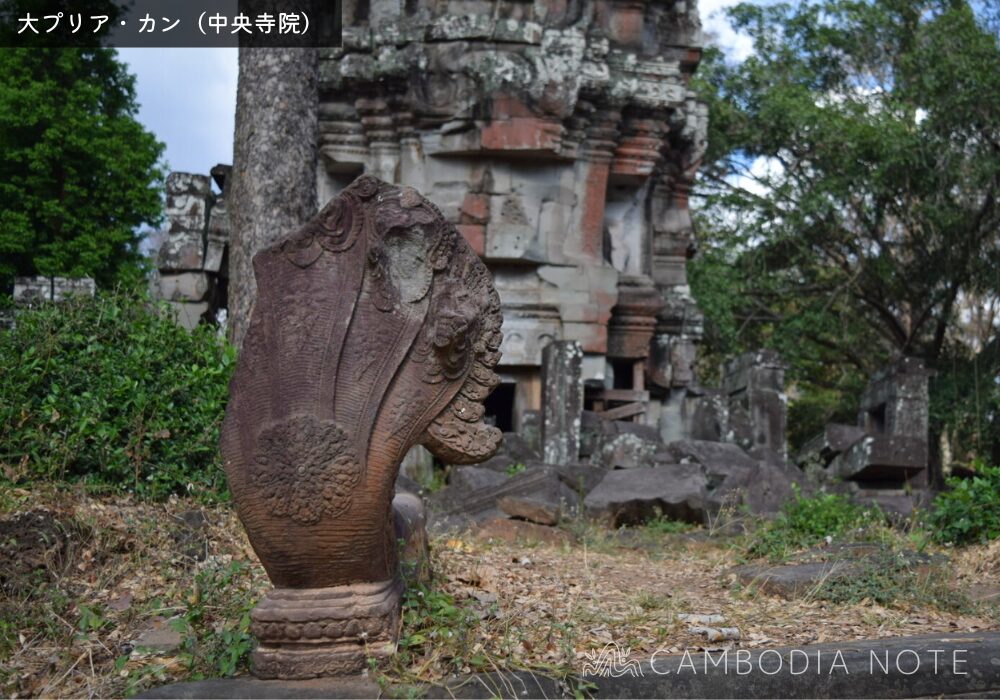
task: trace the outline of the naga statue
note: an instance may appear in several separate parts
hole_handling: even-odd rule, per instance
[[[366,174],[356,179],[302,228],[253,257],[258,296],[230,388],[230,398],[221,435],[221,449],[234,503],[253,547],[274,586],[252,612],[252,631],[260,643],[253,657],[254,674],[261,678],[300,679],[357,672],[368,660],[393,654],[399,633],[402,584],[393,521],[394,484],[402,458],[417,443],[451,464],[477,463],[491,456],[500,444],[501,432],[483,422],[483,401],[499,381],[493,370],[500,358],[501,324],[500,300],[485,266],[438,209],[410,187],[395,187]]]

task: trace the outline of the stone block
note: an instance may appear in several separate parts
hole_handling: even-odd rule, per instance
[[[201,231],[205,228],[208,216],[206,199],[197,195],[185,194],[167,194],[164,212],[168,221],[168,228],[171,232],[185,230]]]
[[[903,482],[913,477],[926,468],[928,460],[928,448],[926,440],[907,436],[893,436],[879,435],[867,437],[855,443],[847,450],[839,455],[830,463],[829,470],[837,478],[861,481]]]
[[[558,479],[526,494],[514,494],[500,497],[497,502],[499,509],[510,517],[525,520],[543,525],[555,525],[565,518],[575,515],[579,508],[579,496]]]
[[[210,282],[207,274],[203,272],[183,272],[178,274],[161,274],[158,282],[159,298],[169,301],[179,301],[196,302],[204,300],[208,294],[210,287]]]
[[[171,172],[167,177],[165,190],[168,195],[189,195],[199,197],[203,199],[207,198],[211,193],[211,177],[205,175],[181,172]]]
[[[93,297],[96,292],[96,281],[89,277],[77,278],[52,277],[52,293],[54,301],[61,301],[69,299],[75,296],[82,296]]]
[[[679,464],[645,469],[612,470],[584,499],[584,508],[587,516],[601,520],[614,528],[623,525],[638,524],[659,516],[700,524],[704,522],[707,492],[707,481],[699,464]]]
[[[228,246],[227,239],[215,236],[210,233],[206,238],[206,245],[203,265],[203,269],[208,272],[223,273],[229,273],[224,268],[224,262]]]
[[[501,348],[500,366],[540,366],[542,362],[542,350],[547,344],[560,337],[562,333],[558,310],[553,307],[529,309],[513,308],[504,306],[504,319],[502,329],[503,337]],[[505,295],[502,286],[498,284],[502,301]]]
[[[230,229],[230,221],[225,199],[219,198],[213,204],[209,212],[207,228],[209,234],[228,240]]]
[[[600,447],[596,453],[591,455],[591,463],[609,469],[649,468],[653,466],[653,455],[663,447],[655,430],[650,428],[656,438],[644,437],[632,432],[625,432],[612,436],[605,436]],[[646,428],[650,427],[639,424],[632,424]]]
[[[161,271],[168,272],[195,271],[204,269],[204,245],[203,236],[200,231],[182,231],[180,232],[171,232],[165,239],[157,255],[157,266]]]
[[[540,411],[536,410],[526,410],[522,412],[519,432],[522,438],[532,451],[540,455],[541,437],[541,418]]]
[[[834,423],[828,423],[822,432],[807,442],[803,447],[796,459],[800,465],[809,464],[815,464],[825,467],[840,453],[846,450],[852,445],[866,435],[865,430],[857,426]]]
[[[13,300],[18,303],[23,304],[29,304],[52,300],[52,286],[51,279],[47,277],[37,276],[35,277],[16,277],[13,292]]]

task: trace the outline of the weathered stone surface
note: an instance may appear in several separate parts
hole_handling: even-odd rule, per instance
[[[520,436],[515,433],[504,433],[501,445],[496,455],[485,462],[481,466],[498,471],[505,472],[524,467],[530,463],[536,463],[540,461],[540,454],[533,448]]]
[[[861,544],[839,545],[811,550],[795,557],[790,563],[779,565],[756,564],[736,567],[732,571],[743,585],[754,586],[765,592],[787,598],[794,598],[812,594],[826,582],[856,576],[870,568],[884,568],[888,561],[902,565],[923,577],[947,563],[947,557],[913,552],[893,552],[880,544]]]
[[[695,440],[679,440],[666,445],[663,451],[664,455],[663,461],[688,462],[694,462],[704,465],[710,465],[722,467],[730,465],[747,469],[752,468],[755,462],[745,451],[735,445],[727,443]]]
[[[203,272],[186,272],[177,274],[161,274],[158,281],[159,298],[170,301],[177,301],[198,302],[204,300],[209,292],[209,277]]]
[[[799,464],[812,464],[817,466],[826,467],[840,453],[845,451],[866,435],[864,429],[857,426],[834,423],[828,423],[822,432],[805,444],[796,459]]]
[[[543,351],[542,384],[542,450],[544,462],[551,464],[564,464],[577,461],[579,452],[581,419],[583,408],[584,392],[581,371],[583,353],[579,343],[572,341],[552,341]]]
[[[923,489],[902,489],[880,488],[867,489],[863,488],[850,492],[851,500],[863,506],[876,506],[893,520],[899,522],[907,521],[918,508],[926,508],[933,499],[933,493]]]
[[[928,460],[926,439],[902,435],[896,436],[877,435],[866,437],[853,444],[848,450],[836,457],[830,464],[829,469],[832,474],[840,478],[862,481],[875,481],[902,482],[924,470]]]
[[[776,513],[793,494],[793,483],[802,487],[806,485],[805,474],[772,451],[759,450],[755,456],[751,456],[735,445],[693,440],[674,441],[654,459],[658,462],[675,462],[700,464],[704,470],[707,483],[706,503],[711,514],[724,507],[745,506],[749,511],[758,514]]]
[[[76,296],[94,296],[96,289],[96,283],[91,277],[75,278],[37,276],[33,277],[15,277],[12,299],[15,303],[25,305],[46,301],[63,301]]]
[[[211,192],[211,180],[209,176],[182,172],[171,172],[168,176],[166,181],[165,190],[168,196],[182,196],[187,195],[201,198],[202,199],[206,198]]]
[[[876,372],[868,383],[860,401],[859,422],[869,433],[912,437],[926,441],[928,426],[928,380],[930,373],[919,359],[904,357],[895,363]]]
[[[200,270],[204,267],[204,254],[205,250],[203,234],[201,230],[190,230],[178,229],[170,232],[162,243],[157,256],[157,268],[166,273]]]
[[[694,344],[701,333],[701,322],[688,287],[684,263],[694,250],[688,197],[706,145],[707,111],[688,84],[700,57],[698,13],[692,4],[565,3],[417,2],[344,4],[344,47],[322,52],[320,96],[320,195],[338,192],[355,172],[365,172],[425,191],[493,271],[505,318],[501,365],[520,373],[515,381],[531,386],[532,394],[518,395],[515,415],[539,408],[536,388],[544,346],[555,340],[578,342],[586,356],[587,378],[600,379],[607,357],[647,358],[655,345],[667,351],[650,360],[649,375],[665,379],[664,387],[684,387],[693,380]],[[546,453],[546,462],[565,462]]]
[[[221,450],[234,502],[262,564],[275,586],[252,612],[252,631],[260,642],[253,656],[254,674],[264,678],[304,678],[357,672],[369,659],[392,653],[398,630],[401,585],[390,501],[400,462],[413,444],[421,444],[452,465],[488,459],[500,442],[500,431],[482,423],[483,401],[495,385],[501,322],[499,302],[485,267],[434,207],[412,189],[395,187],[363,175],[327,205],[315,218],[254,258],[259,294],[230,388],[230,398],[221,432]]]
[[[786,430],[787,426],[787,397],[784,392],[784,373],[787,368],[776,351],[763,350],[744,354],[727,362],[723,374],[723,389],[729,400],[729,413],[728,428],[723,434],[724,439],[746,448],[761,447],[772,449],[783,457],[787,454]]]
[[[636,524],[661,515],[670,518],[699,524],[704,521],[707,493],[707,481],[699,464],[678,464],[642,469],[612,470],[584,499],[585,511],[589,517],[599,519],[613,526]]]
[[[579,511],[579,496],[560,480],[556,479],[554,483],[548,484],[543,488],[534,490],[529,493],[503,496],[497,500],[499,509],[508,516],[544,525],[556,525],[565,518],[571,517]]]
[[[167,654],[177,651],[183,642],[183,637],[180,632],[175,629],[175,625],[183,626],[184,622],[180,619],[170,620],[163,618],[155,618],[150,625],[132,641],[133,648],[139,652],[149,652],[161,654]]]
[[[603,479],[608,471],[602,467],[580,462],[563,465],[553,465],[561,481],[581,498],[591,491]]]
[[[608,420],[602,418],[594,412],[583,411],[581,422],[581,458],[589,457],[590,462],[610,468],[614,466],[616,445],[622,447],[621,465],[647,466],[651,464],[647,453],[655,453],[663,448],[657,429],[651,426],[630,421]],[[630,451],[634,456],[630,461],[625,457]],[[629,436],[622,441],[622,436]]]
[[[653,455],[663,447],[658,438],[654,439],[640,436],[639,431],[630,431],[611,436],[605,436],[603,443],[597,453],[591,456],[591,462],[609,469],[634,468],[647,468],[653,466]],[[636,424],[631,424],[644,428],[649,427]],[[654,434],[655,430],[649,428]]]
[[[177,322],[181,326],[189,330],[198,325],[207,314],[210,308],[208,302],[184,302],[168,301],[167,303]]]
[[[438,532],[460,529],[476,522],[504,516],[499,507],[499,500],[506,496],[529,496],[537,494],[544,500],[564,501],[572,505],[578,500],[576,494],[561,482],[554,466],[535,463],[523,471],[510,476],[505,473],[481,467],[466,467],[456,470],[449,485],[429,497],[428,503],[431,514],[431,530]]]
[[[399,557],[402,573],[407,581],[429,582],[431,575],[431,568],[428,538],[426,530],[426,515],[423,500],[415,494],[397,491],[392,501],[394,530],[397,544],[399,548]]]
[[[472,534],[479,539],[500,541],[512,544],[530,544],[541,543],[554,546],[563,546],[573,543],[573,536],[566,531],[547,526],[521,520],[513,520],[500,518],[484,521],[473,528]]]

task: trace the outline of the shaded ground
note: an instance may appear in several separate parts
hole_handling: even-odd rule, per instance
[[[991,604],[898,603],[887,607],[867,601],[835,605],[811,596],[790,602],[738,584],[730,571],[739,561],[738,541],[706,537],[704,532],[671,535],[648,528],[625,537],[576,523],[573,544],[513,544],[466,535],[432,542],[436,583],[407,594],[407,620],[399,663],[378,675],[394,679],[434,679],[453,671],[524,666],[563,675],[581,671],[584,654],[614,640],[637,652],[702,648],[708,643],[676,616],[682,613],[719,614],[742,634],[738,645],[752,648],[1000,628],[995,599]],[[189,498],[154,504],[51,490],[8,490],[0,495],[0,555],[6,563],[0,578],[0,694],[7,696],[99,697],[118,696],[163,682],[246,672],[245,660],[252,643],[247,631],[247,613],[268,583],[232,510],[226,506],[202,507]],[[1000,542],[950,553],[949,580],[958,591],[1000,590]]]

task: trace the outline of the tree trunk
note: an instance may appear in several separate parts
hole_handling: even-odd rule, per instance
[[[318,51],[310,48],[240,48],[232,183],[227,202],[231,220],[229,275],[229,339],[239,348],[246,332],[257,291],[252,265],[254,255],[308,220],[317,210],[316,172],[318,152]]]

